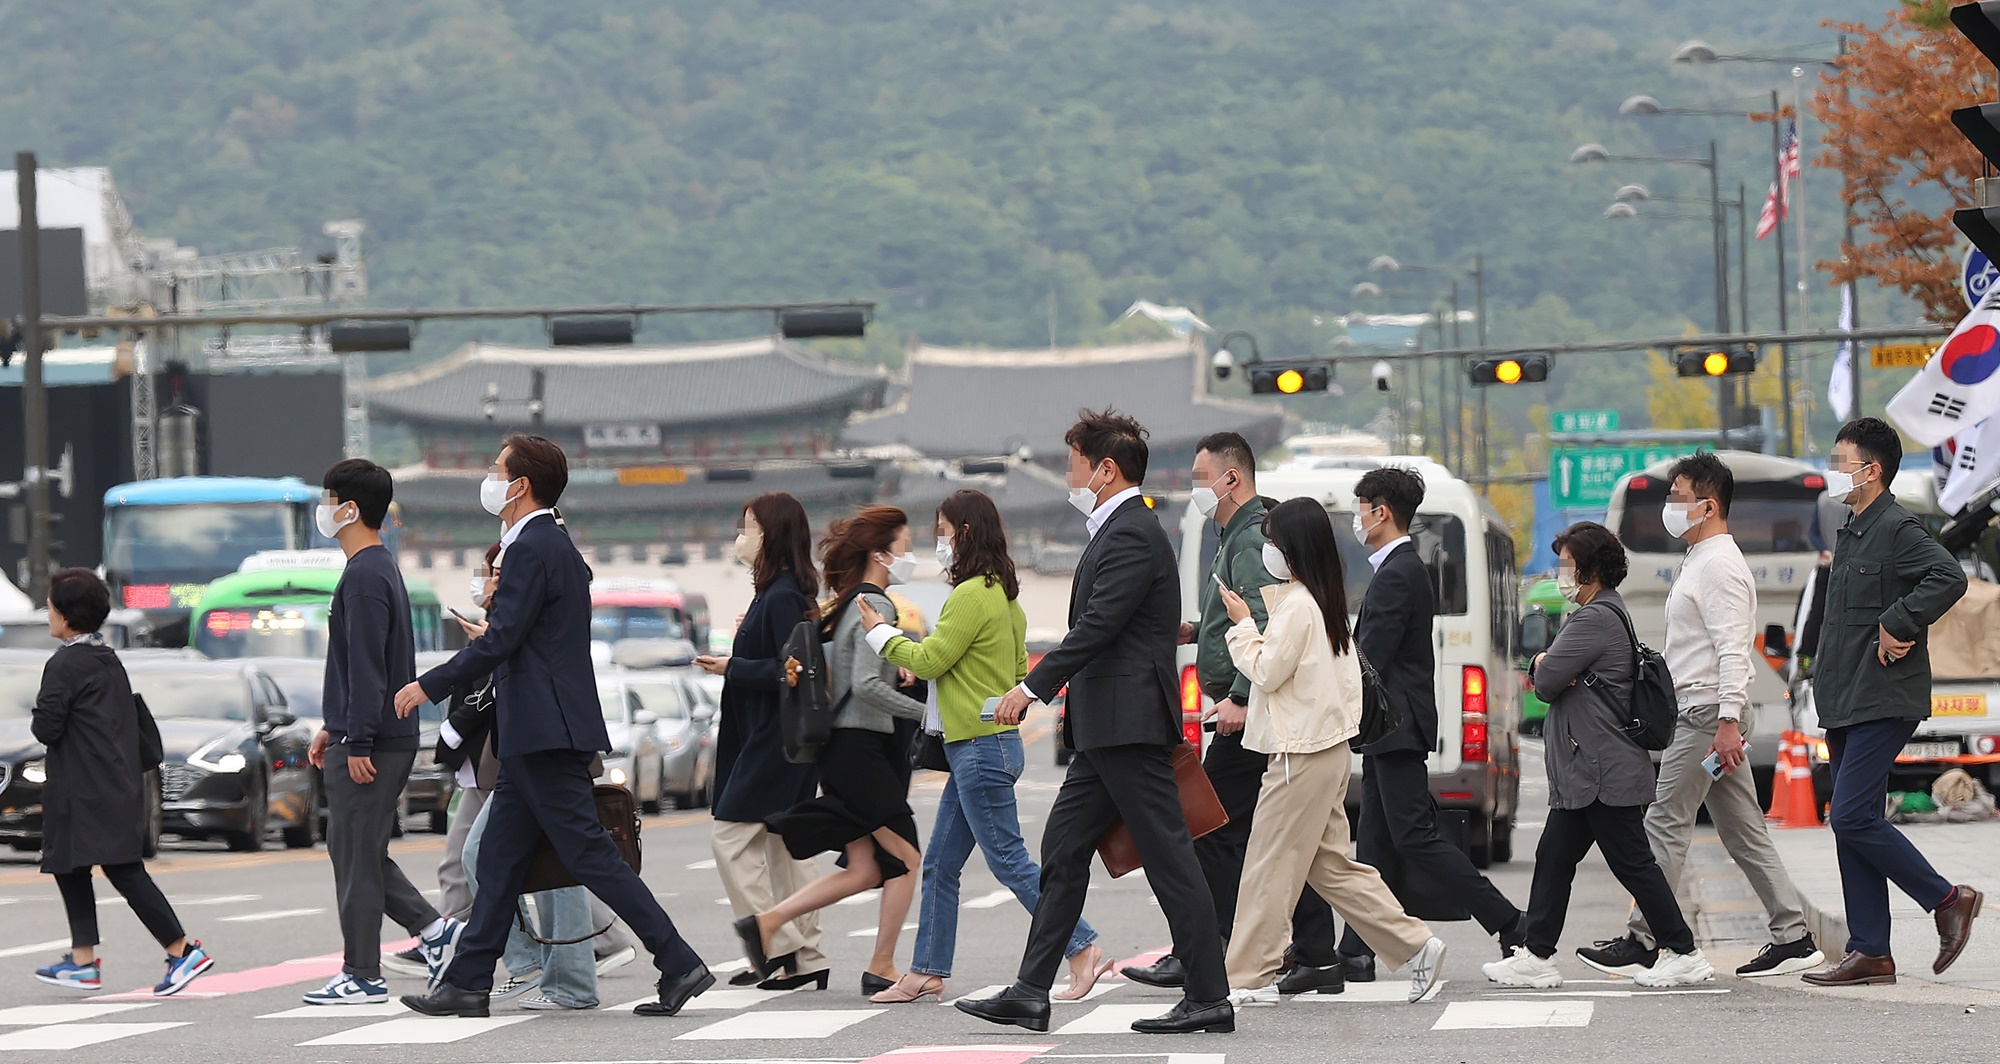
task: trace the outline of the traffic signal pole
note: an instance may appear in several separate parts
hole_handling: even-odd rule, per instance
[[[17,153],[16,170],[19,216],[18,231],[21,314],[25,352],[23,371],[24,479],[28,498],[25,591],[33,603],[42,604],[46,599],[50,560],[47,398],[43,370],[36,156],[31,152]]]

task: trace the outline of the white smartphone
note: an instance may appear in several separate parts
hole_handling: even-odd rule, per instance
[[[1719,779],[1725,774],[1722,766],[1719,753],[1713,752],[1702,761],[1701,765],[1713,779]]]
[[[985,699],[980,714],[980,721],[988,723],[995,723],[997,718],[997,709],[1002,698],[997,696]]]

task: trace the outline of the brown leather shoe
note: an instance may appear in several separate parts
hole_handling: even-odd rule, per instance
[[[1968,886],[1959,883],[1950,902],[1933,912],[1940,939],[1940,950],[1933,967],[1934,974],[1941,974],[1954,963],[1968,943],[1974,922],[1983,904],[1983,894]]]
[[[1894,985],[1897,981],[1894,959],[1889,956],[1874,957],[1851,950],[1834,968],[1804,973],[1801,980],[1812,985],[1832,987],[1870,985]]]

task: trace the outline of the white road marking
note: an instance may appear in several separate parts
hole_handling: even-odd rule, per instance
[[[707,870],[717,868],[717,861],[713,858],[697,861],[689,864],[685,866],[687,870]]]
[[[326,910],[320,908],[291,909],[274,910],[219,917],[217,922],[257,922],[320,914]]]
[[[236,894],[191,898],[193,899],[173,898],[173,904],[176,908],[183,907],[231,905],[261,900],[261,894]]]
[[[1587,1001],[1552,1000],[1548,1001],[1459,1001],[1450,1003],[1430,1030],[1465,1030],[1561,1027],[1587,1027],[1591,1020],[1595,1004]]]
[[[1506,997],[1561,996],[1568,997],[1621,998],[1680,995],[1723,995],[1732,992],[1727,988],[1709,989],[1679,989],[1600,991],[1575,991],[1559,989],[1522,991],[1509,991],[1497,993],[1493,996]]]
[[[446,1017],[413,1017],[372,1024],[297,1044],[302,1047],[344,1045],[409,1045],[450,1043],[530,1020],[533,1015],[483,1018]]]
[[[69,946],[70,938],[65,938],[4,949],[0,949],[0,958],[27,955]]]
[[[1015,901],[1015,896],[1012,891],[1002,889],[993,891],[980,897],[963,902],[962,907],[968,909],[991,909]]]
[[[878,888],[852,895],[837,902],[837,906],[855,906],[876,903],[879,899],[881,892]]]
[[[736,1015],[680,1035],[676,1040],[746,1040],[819,1039],[829,1037],[885,1011],[881,1009],[861,1010],[805,1010]]]
[[[53,1024],[89,1020],[132,1010],[153,1007],[153,1002],[128,1004],[110,1003],[85,1003],[19,1006],[0,1009],[0,1025],[8,1026]]]
[[[1342,993],[1334,995],[1310,994],[1301,994],[1290,997],[1291,1001],[1330,1004],[1352,1003],[1357,1004],[1392,1003],[1407,1004],[1408,981],[1391,978],[1369,983],[1348,983]],[[1439,980],[1433,987],[1427,998],[1435,997],[1446,984],[1448,980]]]
[[[1081,1017],[1066,1024],[1054,1032],[1056,1036],[1069,1036],[1085,1034],[1130,1034],[1133,1021],[1162,1016],[1172,1007],[1163,1001],[1150,1004],[1126,1005],[1101,1005]]]
[[[866,928],[850,932],[847,937],[856,938],[868,938],[877,936],[877,928]],[[903,924],[901,931],[911,931],[917,929],[918,925],[914,923]]]
[[[0,1035],[0,1051],[68,1051],[129,1037],[147,1034],[188,1025],[183,1022],[163,1022],[159,1023],[72,1023],[30,1028]]]
[[[799,992],[795,990],[767,991],[750,988],[710,989],[688,1001],[683,1007],[683,1011],[735,1011],[754,1007]],[[658,995],[654,994],[612,1007],[609,1011],[615,1013],[627,1013],[639,1005],[658,1002]]]
[[[372,1002],[356,1005],[328,1006],[304,1005],[274,1013],[258,1015],[256,1019],[275,1019],[280,1020],[322,1018],[387,1018],[410,1015],[409,1011],[394,999],[383,1002]]]

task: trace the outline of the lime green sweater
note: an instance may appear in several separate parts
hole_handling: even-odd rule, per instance
[[[1003,695],[1026,677],[1025,614],[1018,601],[1008,600],[1001,585],[976,577],[955,586],[943,606],[932,633],[920,643],[900,635],[891,639],[881,652],[887,660],[935,684],[946,741],[954,742],[1010,730],[1009,726],[979,720],[985,699]]]

